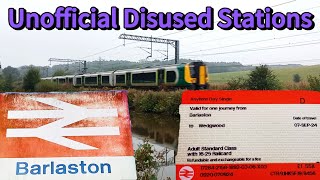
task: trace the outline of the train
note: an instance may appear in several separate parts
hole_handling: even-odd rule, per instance
[[[191,63],[171,65],[165,66],[142,68],[119,70],[86,74],[71,75],[50,77],[42,78],[42,80],[50,81],[59,84],[71,84],[75,87],[108,87],[139,88],[179,88],[202,89],[208,89],[208,70],[206,64],[203,62],[191,62]]]

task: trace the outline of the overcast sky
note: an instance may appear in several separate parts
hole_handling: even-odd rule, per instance
[[[119,40],[118,36],[123,33],[167,38],[171,39],[180,40],[180,57],[215,62],[225,61],[230,62],[236,61],[245,64],[279,64],[298,63],[307,65],[316,64],[320,64],[320,44],[259,51],[250,51],[253,49],[265,49],[265,47],[280,45],[278,46],[289,45],[304,42],[310,42],[315,43],[320,42],[319,24],[320,20],[320,4],[319,0],[298,0],[291,2],[291,0],[178,0],[72,0],[2,0],[0,8],[0,61],[4,67],[8,66],[12,66],[16,67],[24,65],[49,65],[48,59],[52,57],[61,58],[79,59],[88,56],[87,60],[91,61],[96,60],[100,57],[107,60],[114,60],[123,59],[133,61],[137,61],[145,58],[149,55],[138,47],[150,47],[150,43],[134,43],[92,56],[91,55],[123,44],[123,40]],[[130,31],[121,30],[75,31],[60,31],[56,30],[48,31],[44,30],[38,31],[30,31],[26,30],[18,31],[11,29],[8,23],[8,8],[12,7],[17,8],[23,7],[30,11],[34,11],[40,13],[47,11],[54,12],[57,7],[60,6],[76,6],[82,11],[89,11],[91,6],[95,6],[101,11],[110,12],[110,6],[117,6],[122,14],[125,7],[139,8],[143,6],[154,12],[194,12],[199,13],[205,11],[205,6],[212,6],[215,10],[215,21],[218,21],[217,12],[221,7],[238,8],[243,12],[247,11],[252,12],[259,8],[264,8],[267,6],[274,6],[274,11],[291,12],[296,11],[300,12],[307,11],[312,12],[315,16],[316,27],[311,31],[279,31],[275,30],[269,31],[235,31],[237,30],[226,31],[216,28],[211,31],[194,30],[196,31],[187,30],[177,33],[179,31],[163,31],[165,30],[149,31],[138,30]],[[161,54],[155,51],[151,59],[161,59],[166,58]],[[155,50],[166,50],[166,45],[154,45]],[[169,56],[172,58],[175,54],[173,48],[169,48]],[[291,38],[282,38],[288,36],[296,36]],[[251,43],[255,41],[260,41],[262,42]],[[209,48],[212,50],[202,51]],[[123,20],[122,15],[119,20]],[[306,33],[316,32],[311,34]],[[125,43],[132,43],[128,41]]]

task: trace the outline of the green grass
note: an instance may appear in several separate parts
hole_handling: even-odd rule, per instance
[[[293,82],[293,76],[294,74],[298,74],[302,77],[302,81],[306,81],[308,76],[310,75],[315,76],[319,76],[320,74],[320,65],[315,65],[313,66],[306,66],[291,68],[287,68],[273,69],[273,71],[278,77],[280,81],[280,82],[284,83]],[[223,84],[229,81],[230,79],[235,78],[242,77],[246,78],[249,72],[251,71],[240,71],[238,72],[215,73],[209,75],[210,84],[211,83],[219,84]]]

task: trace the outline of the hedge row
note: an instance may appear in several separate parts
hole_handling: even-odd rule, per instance
[[[147,113],[151,113],[164,114],[178,116],[179,114],[179,106],[181,103],[181,96],[182,92],[181,90],[177,91],[150,91],[152,90],[147,91],[141,90],[129,89],[128,91],[128,95],[129,107],[134,110]]]

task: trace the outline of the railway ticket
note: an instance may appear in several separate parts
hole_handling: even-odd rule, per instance
[[[320,179],[320,93],[307,91],[186,91],[183,95],[180,110],[181,119],[180,126],[178,152],[176,160],[177,165],[176,172],[177,179],[185,180],[198,179],[238,179],[242,178],[253,179],[283,179],[306,180]]]

